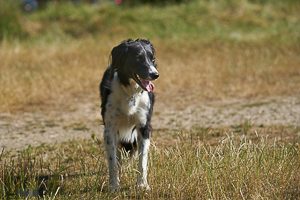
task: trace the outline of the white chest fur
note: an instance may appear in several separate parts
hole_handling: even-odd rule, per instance
[[[109,95],[108,100],[106,107],[105,120],[108,124],[109,122],[113,128],[117,129],[116,131],[120,132],[120,135],[126,135],[130,132],[134,126],[140,127],[145,125],[147,121],[147,116],[149,111],[150,105],[150,100],[148,94],[144,91],[133,81],[132,81],[130,85],[125,87],[126,86],[121,85],[116,74],[115,75],[112,84],[112,93]]]

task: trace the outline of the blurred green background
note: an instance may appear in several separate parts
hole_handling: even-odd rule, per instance
[[[38,7],[30,11],[25,11],[24,0],[0,0],[0,39],[7,41],[15,40],[22,41],[45,41],[62,40],[86,37],[133,37],[159,38],[171,40],[186,39],[205,41],[213,41],[217,40],[230,41],[292,43],[300,43],[300,0],[224,0],[166,0],[160,1],[156,0],[152,1],[148,0],[125,0],[117,6],[116,1],[103,0],[93,1],[68,1],[58,0],[38,1]]]

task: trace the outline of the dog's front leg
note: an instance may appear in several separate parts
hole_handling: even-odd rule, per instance
[[[107,156],[108,165],[109,171],[109,183],[110,191],[114,192],[115,191],[119,190],[120,184],[119,175],[119,171],[117,155],[117,146],[116,135],[112,129],[110,128],[105,128],[104,134],[104,138]]]
[[[138,165],[139,172],[137,182],[137,186],[144,189],[149,190],[150,188],[147,181],[148,160],[148,153],[150,145],[150,128],[147,126],[140,128],[140,129],[138,137],[139,155],[139,167]]]

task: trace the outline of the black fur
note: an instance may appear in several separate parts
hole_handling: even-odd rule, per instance
[[[134,139],[133,143],[125,142],[123,141],[119,143],[119,147],[124,150],[127,154],[131,155],[135,154],[133,153],[136,152],[137,148],[137,141],[135,140]]]
[[[141,133],[144,139],[148,138],[146,139],[150,138],[150,134],[152,130],[152,127],[150,121],[151,123],[151,120],[153,109],[155,98],[155,97],[154,93],[148,93],[150,99],[150,103],[151,102],[149,111],[147,115],[147,122],[145,126],[140,128]]]
[[[105,125],[105,115],[108,98],[111,93],[111,85],[113,78],[114,73],[117,72],[120,83],[125,86],[129,85],[129,80],[134,78],[134,73],[138,74],[140,78],[155,79],[158,77],[158,74],[151,74],[139,66],[146,66],[150,64],[156,67],[155,56],[155,50],[149,40],[141,39],[133,40],[129,39],[122,42],[111,50],[111,64],[104,73],[102,80],[99,86],[101,101],[101,116]],[[144,138],[149,138],[152,129],[150,123],[153,110],[154,100],[154,93],[148,92],[151,104],[147,117],[147,122],[145,126],[140,128],[141,133]],[[121,141],[120,145],[127,151],[131,151],[136,149],[136,145],[137,141],[134,141],[132,145]],[[145,52],[141,51],[142,48]],[[141,46],[144,48],[139,47]]]
[[[104,115],[106,111],[106,107],[108,96],[110,95],[111,91],[111,86],[112,76],[112,72],[111,68],[109,68],[104,72],[102,80],[99,86],[101,101],[101,117],[102,115],[103,122],[105,125],[104,116]]]
[[[124,86],[129,85],[129,79],[132,78],[133,74],[135,71],[143,78],[154,76],[146,73],[141,68],[140,70],[138,66],[145,65],[144,60],[137,62],[136,55],[132,53],[132,51],[129,52],[129,48],[135,49],[137,45],[142,45],[146,50],[147,56],[155,67],[157,66],[155,59],[155,50],[153,46],[149,40],[141,39],[133,40],[129,39],[122,42],[117,46],[112,49],[111,56],[111,63],[108,69],[104,73],[102,80],[99,87],[101,100],[101,113],[104,124],[105,124],[104,115],[106,111],[105,107],[107,103],[107,99],[111,92],[111,84],[113,77],[114,72],[118,71],[118,76],[120,81]],[[153,97],[151,97],[154,101],[154,94],[152,94]],[[155,79],[159,77],[158,76],[153,78]],[[135,51],[139,51],[138,49]],[[152,115],[152,110],[151,113]]]
[[[101,113],[104,125],[104,138],[108,164],[109,178],[110,187],[112,191],[118,190],[120,183],[119,177],[121,159],[120,152],[125,151],[130,155],[135,155],[137,148],[139,153],[139,161],[138,168],[139,172],[137,180],[137,186],[147,189],[150,188],[147,180],[148,158],[148,154],[150,146],[150,140],[152,128],[151,125],[151,119],[155,98],[153,91],[154,87],[152,81],[158,78],[159,74],[156,68],[155,55],[155,51],[150,41],[142,39],[133,40],[129,39],[124,41],[112,49],[111,54],[111,63],[105,71],[99,86],[101,101]],[[132,128],[131,132],[127,131]]]

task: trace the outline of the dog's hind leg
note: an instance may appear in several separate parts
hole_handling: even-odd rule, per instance
[[[148,161],[148,153],[150,145],[150,127],[146,126],[145,127],[139,129],[140,133],[138,135],[139,160],[139,164],[138,166],[139,172],[137,181],[137,185],[138,187],[143,189],[150,190],[150,188],[147,181]]]
[[[111,191],[113,192],[119,190],[120,184],[119,174],[119,170],[117,154],[117,146],[116,135],[111,128],[105,128],[104,134],[104,138],[107,155],[108,166],[109,170],[109,186]]]

